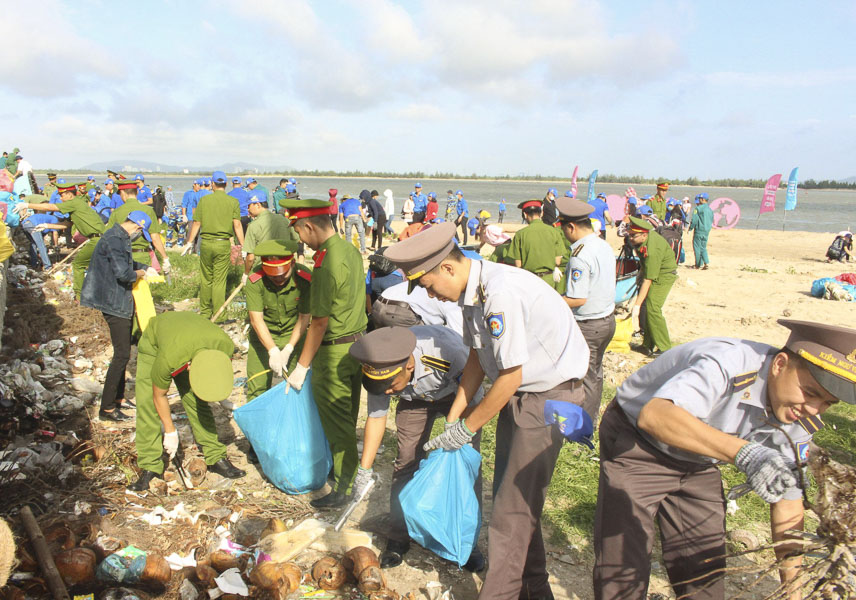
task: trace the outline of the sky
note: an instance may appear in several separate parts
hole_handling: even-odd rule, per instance
[[[0,146],[10,151],[16,145],[35,168],[77,168],[93,162],[146,160],[181,166],[207,166],[237,161],[298,169],[448,172],[461,174],[570,176],[572,170],[653,177],[762,178],[799,166],[801,179],[841,179],[856,175],[856,2],[817,2],[528,0],[324,1],[292,0],[153,0],[143,3],[120,0],[7,2],[0,25],[8,60],[0,62]]]

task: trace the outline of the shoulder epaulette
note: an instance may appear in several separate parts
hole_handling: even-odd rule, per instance
[[[421,360],[422,364],[427,367],[445,373],[449,371],[451,367],[451,363],[438,357],[427,355],[422,355]]]
[[[327,253],[326,249],[316,253],[314,257],[314,268],[320,268]]]
[[[571,255],[572,257],[576,257],[581,252],[584,247],[583,243],[574,249]]]
[[[262,278],[264,274],[262,269],[260,268],[248,275],[248,280],[252,283],[254,283],[258,281]]]
[[[758,372],[754,371],[755,372],[750,372],[739,375],[731,380],[732,391],[738,391],[752,385],[757,380]]]
[[[813,434],[820,430],[820,429],[824,427],[824,423],[819,415],[809,416],[801,418],[797,421],[802,428],[809,434]]]
[[[311,283],[312,276],[312,272],[308,269],[302,265],[297,265],[297,275],[306,281]]]

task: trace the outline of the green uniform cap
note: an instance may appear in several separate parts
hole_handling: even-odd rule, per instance
[[[630,216],[630,221],[633,226],[638,229],[643,229],[647,231],[653,231],[653,226],[650,222],[645,219]]]
[[[192,391],[199,399],[208,402],[219,402],[229,397],[233,386],[233,371],[230,357],[222,351],[211,349],[206,349],[197,353],[192,359],[189,370],[189,378]]]
[[[321,214],[329,214],[329,210],[333,205],[331,201],[316,199],[299,199],[295,198],[289,199],[287,198],[280,201],[280,206],[289,212],[288,216],[291,221],[302,218],[309,217]]]
[[[296,253],[298,248],[297,242],[286,239],[275,239],[264,241],[255,246],[253,253],[257,256],[284,257],[289,257]]]

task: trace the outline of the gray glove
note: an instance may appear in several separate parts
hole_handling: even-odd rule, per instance
[[[458,420],[447,429],[443,433],[428,441],[423,447],[424,451],[428,451],[440,448],[450,451],[454,451],[471,442],[475,434],[468,429],[463,420]]]
[[[735,457],[735,466],[747,476],[747,483],[763,500],[769,503],[775,503],[782,499],[786,490],[797,485],[797,480],[794,474],[793,463],[786,460],[780,452],[763,446],[755,442],[750,442],[743,446],[737,453]]]
[[[372,481],[374,476],[372,468],[365,469],[360,466],[353,482],[352,491],[354,497],[360,497],[362,494]]]

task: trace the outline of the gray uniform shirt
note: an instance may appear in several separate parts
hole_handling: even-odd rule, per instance
[[[613,314],[615,307],[616,271],[616,260],[611,247],[595,233],[591,233],[571,245],[571,255],[568,262],[566,277],[567,285],[566,296],[572,298],[586,298],[586,304],[572,309],[576,320],[588,320],[606,317]]]
[[[468,358],[469,350],[464,344],[461,336],[447,327],[440,325],[423,325],[410,328],[417,340],[413,355],[415,359],[415,365],[411,382],[398,395],[402,401],[415,400],[438,401],[456,393],[460,377]],[[385,394],[367,394],[367,411],[369,417],[381,417],[387,414],[391,398]],[[484,394],[481,386],[473,399],[473,403],[478,403]]]
[[[477,351],[482,368],[489,379],[496,380],[500,370],[522,365],[522,382],[518,390],[525,392],[544,392],[573,379],[583,379],[588,368],[589,354],[587,343],[562,297],[538,276],[519,268],[487,261],[471,261],[467,287],[459,302],[462,306],[464,321],[464,343]]]
[[[794,460],[791,444],[784,434],[764,422],[768,421],[782,428],[794,443],[803,457],[807,456],[808,442],[812,437],[800,423],[785,424],[778,421],[773,413],[767,409],[767,383],[770,366],[777,349],[765,344],[732,338],[703,338],[674,348],[629,377],[618,389],[616,399],[635,427],[642,407],[654,397],[668,399],[705,423],[723,432],[779,451],[790,461]],[[677,449],[656,440],[640,429],[641,434],[665,454],[681,460],[699,463],[717,463],[715,459]],[[787,490],[784,499],[795,500],[803,496],[797,487]]]
[[[383,291],[381,296],[389,300],[402,301],[408,303],[414,312],[419,316],[426,325],[444,325],[456,332],[459,336],[463,336],[463,318],[461,309],[458,303],[442,301],[430,297],[424,288],[417,286],[411,294],[407,293],[408,285],[406,281],[390,287]]]

